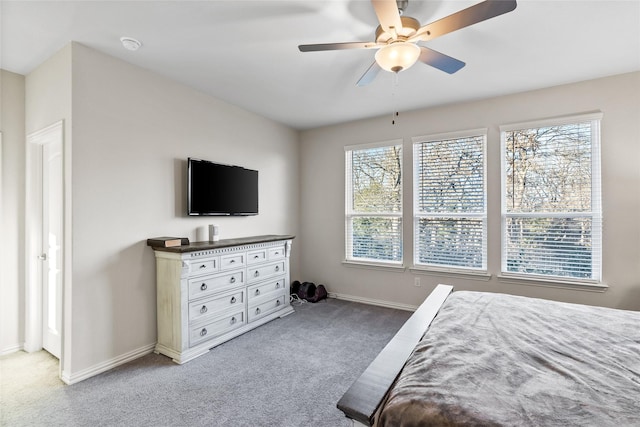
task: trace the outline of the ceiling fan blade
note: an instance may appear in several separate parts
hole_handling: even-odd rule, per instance
[[[396,31],[402,29],[402,23],[398,9],[398,6],[396,0],[371,0],[375,12],[382,28],[386,32],[394,35]]]
[[[364,49],[375,48],[379,47],[379,44],[374,42],[346,42],[342,43],[331,43],[321,44],[299,45],[298,47],[301,52],[322,51],[335,50],[358,49]]]
[[[487,0],[462,10],[436,21],[421,27],[408,41],[422,40],[426,41],[497,16],[513,11],[517,5],[516,0]]]
[[[371,83],[382,69],[375,60],[373,63],[361,77],[356,84],[360,87],[365,86]]]
[[[465,63],[456,59],[451,57],[429,48],[421,46],[421,53],[418,60],[424,63],[447,73],[452,74],[456,72],[465,66]]]

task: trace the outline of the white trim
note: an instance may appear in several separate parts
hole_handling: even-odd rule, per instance
[[[32,352],[42,350],[42,312],[40,308],[42,304],[42,290],[40,286],[41,268],[41,263],[34,261],[41,252],[42,245],[40,227],[42,220],[42,208],[41,204],[42,196],[41,180],[42,158],[41,147],[49,141],[57,124],[53,124],[41,130],[28,135],[26,139],[25,204],[25,346],[25,351]]]
[[[414,145],[425,142],[432,142],[446,140],[466,138],[482,135],[486,138],[488,133],[488,128],[479,128],[475,129],[449,132],[420,136],[416,136],[411,138],[412,144]]]
[[[416,310],[418,306],[403,304],[382,300],[365,298],[351,295],[329,292],[328,297],[337,299],[371,305],[378,306],[412,312]]]
[[[14,345],[3,348],[5,349],[0,350],[0,356],[3,356],[15,353],[24,350],[24,345],[22,344],[14,344]]]
[[[352,213],[348,214],[350,217],[355,218],[371,217],[382,218],[392,218],[390,219],[397,218],[402,219],[403,216],[402,213],[388,212],[376,213],[362,212],[360,213]]]
[[[400,273],[405,272],[406,268],[404,265],[400,264],[387,263],[377,262],[368,262],[356,260],[343,260],[342,264],[348,267],[362,268],[367,269],[386,270]]]
[[[593,275],[598,281],[602,281],[602,273],[603,261],[602,257],[603,239],[602,185],[601,148],[602,144],[601,125],[602,113],[598,119],[591,120],[592,143],[591,162],[592,169],[591,173],[592,179],[591,207],[593,213],[591,214],[592,222],[592,242],[596,241],[599,243],[593,246],[592,263],[595,264]]]
[[[602,293],[609,289],[609,286],[603,283],[584,281],[577,281],[558,279],[552,279],[538,276],[532,277],[526,277],[504,274],[500,274],[496,276],[500,282],[511,284],[533,286],[555,288]]]
[[[391,146],[403,145],[403,139],[392,139],[394,140],[380,141],[371,143],[367,143],[352,145],[348,145],[344,146],[344,152],[351,151],[355,151],[374,148],[379,148]]]
[[[524,212],[508,213],[510,218],[556,218],[579,217],[583,216],[586,217],[593,217],[598,213],[594,211],[564,212],[541,212]]]
[[[539,119],[523,122],[500,125],[499,129],[501,133],[516,130],[540,127],[557,126],[555,125],[571,124],[579,122],[587,122],[597,120],[601,120],[603,117],[603,113],[599,111],[595,111],[593,112],[579,114]]]
[[[489,281],[492,276],[487,270],[458,269],[450,268],[445,268],[418,266],[409,267],[409,271],[414,274],[433,276],[442,277],[442,276],[484,281]]]
[[[65,355],[64,349],[66,343],[70,338],[65,332],[70,329],[71,324],[68,318],[72,309],[65,304],[65,296],[69,291],[68,282],[70,278],[68,264],[69,266],[70,241],[67,237],[68,233],[68,217],[70,213],[66,200],[69,196],[66,175],[70,165],[66,162],[67,150],[67,141],[65,141],[65,120],[60,120],[26,136],[25,203],[25,334],[24,351],[31,352],[42,349],[42,310],[41,263],[33,261],[42,253],[42,238],[41,234],[42,212],[42,187],[41,183],[42,159],[42,146],[55,140],[60,139],[63,155],[63,221],[62,305],[62,318],[60,368],[59,374],[62,379],[62,368]]]
[[[103,362],[70,375],[63,371],[61,377],[62,381],[69,385],[74,384],[112,369],[116,367],[132,361],[151,353],[152,353],[157,343],[152,343]]]

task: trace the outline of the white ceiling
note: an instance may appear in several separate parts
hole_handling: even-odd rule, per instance
[[[373,40],[377,20],[369,0],[302,1],[260,1],[20,1],[0,0],[1,68],[25,75],[72,40],[178,81],[223,100],[295,128],[304,129],[432,106],[500,95],[640,70],[640,0],[519,0],[515,11],[427,42],[427,46],[466,62],[466,66],[456,74],[450,75],[420,63],[399,74],[396,83],[391,73],[381,72],[373,83],[366,87],[356,87],[355,83],[373,61],[373,50],[350,50],[300,53],[296,45],[305,44]],[[463,0],[410,0],[405,14],[419,20],[423,25],[479,2]],[[121,36],[135,37],[144,44],[137,52],[125,51],[119,40]]]

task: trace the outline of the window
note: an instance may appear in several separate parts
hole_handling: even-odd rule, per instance
[[[346,159],[346,261],[354,261],[394,264],[402,264],[403,259],[402,236],[402,140],[372,145],[345,147]]]
[[[487,270],[487,247],[486,238],[487,230],[485,152],[486,140],[486,129],[460,133],[418,138],[414,138],[414,265],[425,266],[483,271]]]
[[[502,225],[503,229],[502,266],[503,273],[521,276],[535,276],[552,279],[600,281],[601,250],[600,147],[599,129],[601,113],[548,121],[501,127],[503,168],[502,187]]]

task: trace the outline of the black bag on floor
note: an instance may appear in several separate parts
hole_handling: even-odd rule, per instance
[[[299,285],[297,290],[297,294],[299,298],[313,303],[317,302],[323,299],[327,298],[327,292],[323,284],[317,286],[311,282],[304,282]],[[294,287],[292,284],[292,288]]]
[[[300,288],[301,284],[298,280],[294,280],[296,281],[293,281],[290,287],[290,294],[294,294],[297,295]]]
[[[314,303],[327,298],[327,292],[324,286],[324,285],[321,284],[316,287],[314,294],[311,297],[307,298],[307,301]]]

